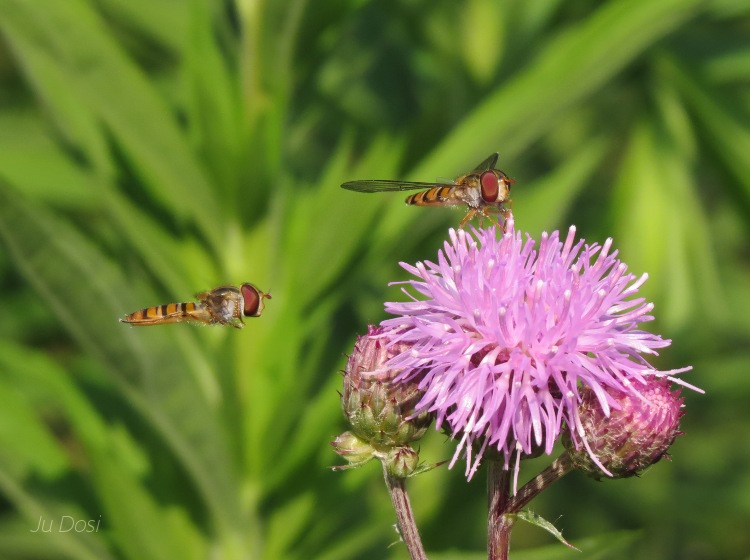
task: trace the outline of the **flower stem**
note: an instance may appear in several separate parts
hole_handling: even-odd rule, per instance
[[[510,472],[506,469],[501,461],[490,459],[488,463],[488,556],[488,560],[507,560],[509,555],[510,535],[514,521],[513,517],[505,515],[508,511],[510,482]]]
[[[519,511],[544,489],[573,469],[573,464],[567,452],[564,452],[545,469],[538,475],[523,486],[509,501],[506,512],[515,513]]]
[[[408,495],[405,486],[405,479],[400,477],[396,477],[390,474],[385,463],[383,463],[383,469],[385,482],[389,492],[394,509],[396,513],[399,532],[406,546],[412,560],[428,560],[426,556],[412,511]]]

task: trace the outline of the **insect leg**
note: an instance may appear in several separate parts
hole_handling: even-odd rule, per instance
[[[473,208],[471,209],[470,209],[462,220],[459,225],[459,229],[463,229],[467,222],[473,218],[477,211],[477,210]]]

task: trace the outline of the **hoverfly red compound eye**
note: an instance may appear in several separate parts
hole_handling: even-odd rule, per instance
[[[243,300],[243,308],[242,312],[244,317],[260,317],[264,309],[264,299],[271,299],[271,293],[264,293],[252,284],[246,283],[241,285],[240,289]]]
[[[498,199],[499,191],[499,179],[493,171],[486,171],[480,176],[481,194],[482,199],[486,202],[494,202]]]
[[[252,317],[259,316],[262,311],[261,304],[261,296],[259,290],[251,284],[243,284],[241,288],[244,304],[243,315],[246,317]]]

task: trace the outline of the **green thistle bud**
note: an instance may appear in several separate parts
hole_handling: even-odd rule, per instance
[[[400,478],[406,478],[413,474],[417,469],[419,465],[419,453],[410,447],[398,447],[390,450],[384,460],[388,473],[392,476]]]
[[[351,432],[347,431],[338,436],[331,444],[334,448],[336,452],[347,460],[350,465],[339,467],[334,467],[334,470],[339,470],[361,466],[375,457],[376,453],[375,449],[370,445],[359,438]]]
[[[607,391],[612,401],[620,405],[619,409],[611,408],[609,417],[605,415],[598,398],[591,389],[585,388],[582,392],[582,399],[578,412],[589,449],[600,463],[612,474],[612,478],[624,478],[639,474],[649,466],[668,456],[667,451],[680,432],[679,421],[684,412],[682,408],[683,400],[680,396],[680,391],[670,391],[670,382],[665,379],[651,379],[645,387],[637,387],[643,399],[614,390]],[[598,480],[607,477],[589,454],[584,445],[572,441],[570,435],[566,433],[563,442],[575,467],[581,470],[587,475]]]
[[[358,338],[344,373],[344,385],[341,397],[342,407],[353,433],[363,441],[384,452],[391,448],[404,446],[421,438],[432,421],[432,415],[425,412],[415,415],[415,407],[422,396],[415,384],[391,383],[398,371],[384,369],[384,365],[389,358],[404,351],[407,345],[398,345],[388,348],[388,340],[377,336],[382,329],[370,326],[367,335]]]

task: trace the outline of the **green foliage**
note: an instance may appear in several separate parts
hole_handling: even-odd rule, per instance
[[[600,242],[610,235],[633,272],[651,275],[644,292],[656,305],[656,329],[675,341],[657,367],[696,366],[689,380],[707,389],[707,397],[687,394],[687,412],[672,464],[659,464],[640,480],[595,484],[574,475],[552,487],[533,507],[548,519],[564,513],[564,535],[591,557],[736,558],[750,550],[745,435],[750,393],[750,301],[747,242],[750,231],[750,47],[748,2],[684,0],[535,1],[273,2],[191,0],[0,0],[0,353],[0,557],[78,559],[405,558],[391,527],[394,517],[376,468],[334,474],[327,468],[339,461],[327,443],[344,430],[339,406],[340,370],[357,334],[384,317],[382,301],[401,296],[386,283],[405,277],[397,262],[432,258],[460,212],[404,207],[401,196],[355,194],[337,188],[344,180],[374,178],[429,179],[456,176],[497,150],[504,170],[517,181],[513,194],[516,226],[533,234],[575,223],[587,239]],[[409,481],[425,544],[441,558],[466,558],[484,548],[484,489],[443,467]],[[117,317],[145,306],[189,299],[196,291],[248,280],[273,293],[264,315],[240,331],[182,325],[137,330],[118,323]],[[100,531],[31,533],[41,518],[58,524],[61,516],[100,521]],[[449,457],[452,449],[435,433],[422,444],[422,459],[430,464]],[[516,549],[551,543],[551,537],[531,527],[514,532]],[[556,552],[522,551],[518,557],[549,558],[573,554],[557,544]]]

